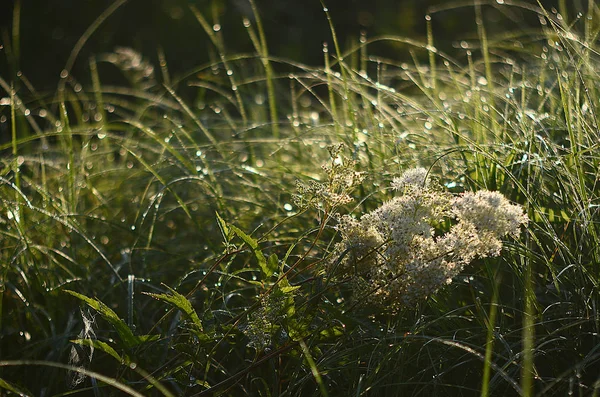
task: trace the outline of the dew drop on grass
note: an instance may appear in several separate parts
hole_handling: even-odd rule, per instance
[[[251,25],[251,23],[249,19],[247,18],[243,18],[243,23],[244,27],[249,28]]]
[[[284,209],[287,211],[292,211],[293,208],[291,204],[290,203],[286,203],[284,206]]]
[[[323,10],[324,12],[328,12],[328,8],[326,7],[324,7]]]
[[[63,69],[60,73],[60,78],[64,79],[68,77],[69,73],[66,69]]]
[[[230,70],[226,70],[228,71],[226,72],[228,76],[232,76],[234,74],[233,70],[229,69]]]
[[[107,136],[106,135],[105,133],[98,133],[97,135],[98,139],[102,140],[103,139]]]
[[[215,32],[219,32],[221,29],[221,25],[219,24],[215,24],[213,25],[213,29]]]
[[[133,226],[132,224],[131,229],[133,232],[136,228],[136,226],[134,225]]]
[[[137,364],[134,362],[133,362],[129,364],[130,369],[135,370],[137,368]]]

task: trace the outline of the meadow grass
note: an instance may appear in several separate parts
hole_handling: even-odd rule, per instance
[[[37,92],[22,73],[1,77],[0,126],[11,135],[0,144],[0,388],[8,393],[42,396],[80,394],[115,395],[116,390],[132,395],[204,395],[325,396],[450,395],[471,396],[598,395],[600,387],[598,289],[600,280],[598,107],[599,9],[593,1],[577,15],[567,15],[564,1],[559,12],[527,6],[541,21],[538,29],[490,37],[479,4],[475,6],[477,36],[462,42],[452,57],[438,50],[430,21],[452,10],[431,10],[426,43],[399,37],[363,37],[352,48],[342,49],[331,23],[333,51],[324,47],[324,67],[312,67],[270,55],[257,7],[251,2],[255,18],[242,20],[256,54],[226,53],[222,34],[197,8],[190,9],[218,51],[218,59],[181,76],[171,76],[165,61],[157,69],[133,50],[123,49],[89,59],[89,88],[70,73],[84,41],[124,2],[115,2],[86,32],[67,61],[56,92]],[[452,194],[486,189],[496,191],[524,207],[531,221],[518,238],[506,240],[501,256],[474,261],[453,283],[412,307],[393,310],[367,305],[352,294],[348,281],[329,274],[347,255],[334,256],[339,215],[362,216],[391,198],[390,182],[408,168],[421,166]],[[328,183],[327,172],[345,159],[344,173],[360,172],[364,180],[348,193],[355,199],[350,203],[299,196],[299,189]],[[369,48],[381,41],[395,44],[413,56],[410,63],[372,55]],[[131,83],[128,87],[104,84],[102,71],[117,67]],[[15,28],[8,54],[17,66],[19,28]]]

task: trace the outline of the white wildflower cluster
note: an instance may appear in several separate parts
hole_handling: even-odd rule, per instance
[[[300,208],[315,207],[321,208],[325,207],[330,209],[342,205],[347,204],[352,201],[350,193],[353,189],[363,181],[364,177],[363,173],[355,171],[356,162],[348,158],[342,154],[343,144],[328,147],[331,159],[330,163],[322,166],[327,176],[327,180],[323,182],[311,181],[308,184],[298,181],[296,185],[297,193],[293,198],[294,204]]]
[[[392,187],[400,194],[375,210],[362,216],[359,220],[346,215],[341,218],[337,227],[343,240],[336,245],[334,259],[329,269],[338,276],[350,280],[356,299],[381,306],[392,310],[413,305],[434,293],[441,287],[447,284],[471,262],[475,259],[499,255],[502,247],[502,238],[508,235],[515,237],[519,235],[521,225],[527,224],[528,219],[520,206],[511,204],[501,193],[488,191],[470,192],[454,197],[438,185],[427,179],[427,171],[421,168],[407,170],[401,177],[394,179]],[[443,224],[452,226],[444,233],[440,232]]]

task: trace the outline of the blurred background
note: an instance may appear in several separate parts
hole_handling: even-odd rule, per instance
[[[190,4],[196,6],[210,23],[219,25],[229,54],[255,51],[241,20],[246,17],[253,21],[252,10],[247,0],[129,0],[105,21],[85,44],[74,66],[73,73],[85,81],[89,56],[113,51],[118,46],[132,47],[152,63],[157,64],[157,53],[163,49],[171,73],[177,75],[206,62],[216,55],[206,34],[189,9]],[[1,27],[0,48],[0,74],[8,81],[19,69],[39,89],[54,86],[69,55],[79,38],[101,13],[114,2],[95,0],[64,0],[58,1],[36,0],[0,0],[0,21]],[[361,33],[369,37],[384,35],[397,35],[419,40],[426,40],[425,15],[431,14],[436,47],[450,53],[462,40],[477,37],[473,1],[425,0],[327,0],[326,4],[333,20],[338,37],[343,48],[350,48],[350,44],[358,42]],[[319,0],[255,0],[266,31],[270,54],[311,65],[321,65],[323,61],[322,43],[332,41],[327,19]],[[539,26],[538,16],[527,8],[537,7],[537,0],[516,2],[507,0],[484,1],[483,14],[490,35],[531,30]],[[410,58],[407,50],[388,43],[373,47],[369,51],[398,60]],[[12,52],[13,10],[20,7],[19,48]],[[559,7],[560,0],[543,0],[542,4],[549,10]],[[567,6],[582,9],[584,0],[569,0]],[[508,3],[520,5],[509,8]]]

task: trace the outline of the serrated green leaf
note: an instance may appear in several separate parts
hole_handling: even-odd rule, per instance
[[[268,273],[266,276],[267,278],[272,276],[278,268],[279,261],[277,255],[275,254],[271,254],[268,259],[267,263],[267,267]]]
[[[104,342],[98,340],[88,339],[78,339],[70,341],[73,343],[78,344],[84,346],[89,346],[102,351],[108,354],[114,358],[120,363],[125,365],[129,364],[130,361],[126,354],[123,358],[120,356],[113,347]]]
[[[216,212],[217,222],[225,242],[227,243],[230,241],[231,237],[231,232],[227,224],[219,214],[220,213]]]
[[[265,278],[271,277],[272,273],[273,272],[269,273],[269,267],[266,259],[264,255],[260,249],[257,240],[248,235],[240,229],[233,225],[230,225],[231,230],[251,248],[254,254],[257,259],[259,267],[260,267],[264,277]]]
[[[163,294],[145,293],[148,295],[158,300],[162,301],[171,305],[180,310],[186,317],[190,319],[198,331],[203,332],[203,326],[201,321],[195,310],[187,298],[173,289],[165,285],[165,287],[169,290],[170,294]]]
[[[118,317],[118,316],[115,312],[102,302],[96,299],[90,298],[84,295],[68,290],[63,290],[67,293],[79,299],[95,310],[107,321],[113,326],[124,343],[125,347],[130,348],[136,346],[142,342],[138,337],[134,335],[132,331],[124,321]]]
[[[281,287],[281,291],[285,294],[287,294],[296,290],[300,288],[300,286],[289,286],[285,287]]]
[[[296,290],[300,288],[300,286],[291,286],[288,281],[287,277],[283,277],[280,281],[279,279],[278,288],[285,294],[287,294]]]

